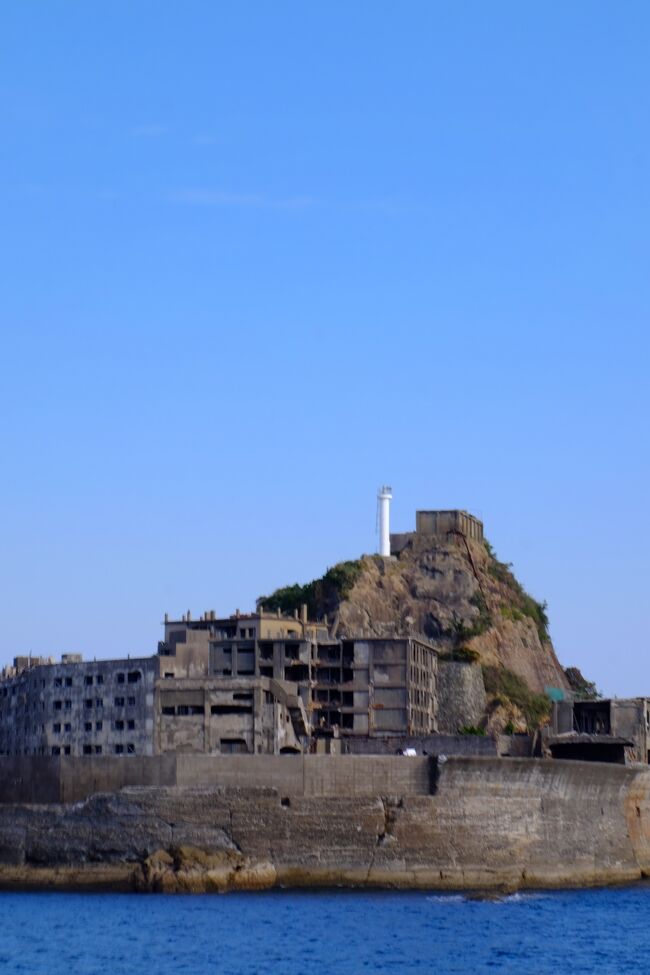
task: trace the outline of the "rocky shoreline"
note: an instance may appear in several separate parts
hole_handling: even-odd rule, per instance
[[[432,795],[289,797],[272,788],[127,788],[115,793],[98,794],[73,805],[0,805],[0,887],[6,889],[146,891],[172,893],[270,889],[278,887],[360,887],[462,891],[585,886],[632,882],[650,874],[650,770],[576,762],[462,758],[449,760],[440,767]]]

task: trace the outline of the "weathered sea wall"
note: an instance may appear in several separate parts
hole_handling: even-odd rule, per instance
[[[432,777],[428,795],[420,777],[412,791],[363,793],[365,780],[359,773],[353,794],[306,795],[298,788],[290,795],[277,788],[243,788],[213,785],[205,788],[137,787],[96,795],[72,805],[0,804],[0,885],[6,887],[43,887],[192,891],[271,888],[277,886],[345,886],[423,888],[450,890],[592,885],[633,881],[650,872],[650,770],[588,763],[520,759],[452,758],[439,765],[431,758]],[[380,762],[407,763],[405,758],[384,759]]]

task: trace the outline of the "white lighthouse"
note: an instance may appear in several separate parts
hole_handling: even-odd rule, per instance
[[[392,488],[389,486],[383,486],[379,489],[377,497],[379,530],[379,555],[386,557],[390,557],[390,502],[392,499]]]

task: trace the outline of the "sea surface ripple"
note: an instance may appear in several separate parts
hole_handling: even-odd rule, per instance
[[[4,975],[121,975],[125,973],[249,975],[306,975],[349,975],[366,972],[507,973],[610,973],[639,972],[650,943],[650,885],[626,888],[517,894],[496,900],[479,900],[456,895],[330,891],[186,896],[37,893],[0,893],[3,928],[0,943],[0,972]]]

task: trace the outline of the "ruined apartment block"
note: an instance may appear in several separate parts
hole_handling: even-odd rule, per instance
[[[157,704],[156,753],[177,753],[198,752],[206,754],[273,754],[302,753],[306,748],[309,731],[303,705],[294,685],[263,678],[166,678],[159,683]]]
[[[188,671],[187,655],[194,654],[200,642],[207,653],[209,676],[222,679],[263,678],[295,684],[315,734],[397,735],[434,733],[437,729],[437,653],[425,640],[413,638],[385,638],[340,640],[331,638],[325,625],[308,621],[304,609],[300,616],[284,617],[262,612],[218,620],[210,612],[198,620],[166,621],[165,640],[158,648],[163,657],[162,672],[169,677]]]
[[[60,664],[37,658],[16,658],[15,667],[6,669],[0,681],[0,755],[108,755],[153,754],[154,705],[154,687],[158,672],[158,660],[154,657],[84,663],[79,655],[64,655]]]

